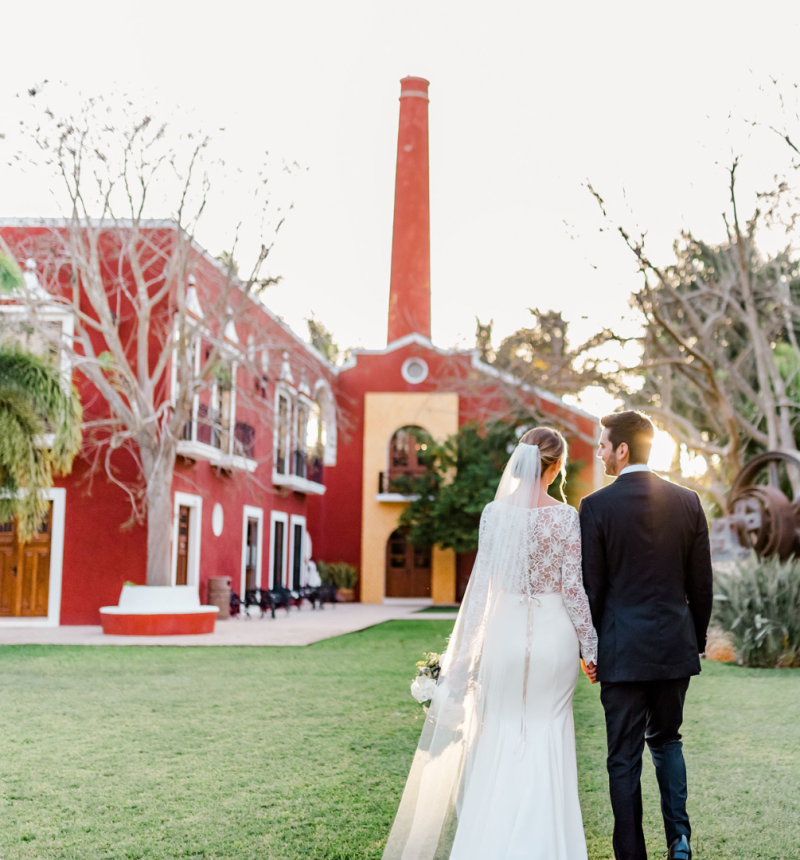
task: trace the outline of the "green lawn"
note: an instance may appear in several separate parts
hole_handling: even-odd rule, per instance
[[[0,856],[4,860],[65,858],[84,860],[99,858],[271,858],[380,859],[421,725],[421,711],[407,692],[414,663],[425,650],[441,650],[452,621],[400,621],[305,648],[74,648],[28,646],[0,648],[3,708],[0,717]],[[800,671],[751,671],[711,664],[689,690],[686,736],[697,860],[800,859]],[[610,857],[610,819],[603,762],[604,735],[598,690],[582,680],[575,702],[586,831],[592,860]],[[651,858],[664,852],[652,768],[646,763],[646,806]]]

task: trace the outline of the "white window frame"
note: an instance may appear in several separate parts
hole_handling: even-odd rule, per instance
[[[70,351],[73,345],[75,321],[71,312],[51,305],[35,310],[35,315],[41,323],[61,323],[61,340],[63,345],[60,349],[59,362],[63,385],[68,388],[71,382],[72,374]],[[0,304],[0,313],[28,317],[27,310],[24,305],[17,303]]]
[[[244,504],[243,509],[242,544],[241,575],[240,580],[240,596],[244,598],[246,587],[247,536],[248,526],[248,520],[253,519],[258,520],[257,537],[258,545],[256,561],[256,587],[261,589],[262,585],[263,544],[264,509]]]
[[[273,432],[273,475],[290,476],[293,472],[293,450],[292,445],[294,414],[294,399],[292,390],[284,384],[277,383],[275,393],[274,414],[275,418],[274,422],[275,428]],[[280,400],[282,396],[288,403],[287,414],[287,422],[285,440],[287,459],[286,467],[284,472],[277,472],[279,428]]]
[[[283,569],[280,573],[280,581],[276,584],[285,587],[285,576],[288,565],[288,547],[289,517],[288,513],[277,511],[270,511],[270,545],[269,568],[269,589],[275,589],[276,583],[274,565],[275,551],[275,523],[279,521],[284,524],[283,545],[282,549]]]
[[[177,399],[178,385],[178,366],[177,347],[174,347],[172,352],[170,382],[170,401],[174,405]],[[201,350],[203,330],[195,328],[192,343],[194,371],[195,375],[199,375],[201,363]],[[192,429],[191,439],[182,441],[197,443],[197,422],[199,406],[199,393],[194,393],[192,400],[192,408],[190,420]],[[174,331],[174,341],[178,339],[177,325]]]
[[[48,616],[32,617],[0,617],[0,628],[58,627],[60,624],[65,528],[66,497],[67,489],[53,486],[42,495],[53,503],[51,528],[50,563],[48,594]]]
[[[305,516],[292,514],[290,518],[289,531],[290,529],[288,567],[288,578],[292,580],[294,555],[295,549],[295,525],[302,525],[301,546],[301,553],[305,553],[305,540],[307,532],[307,520]],[[304,559],[301,558],[300,587],[307,586],[307,571],[304,567]],[[293,588],[293,582],[288,586]]]
[[[237,382],[238,362],[232,360],[231,367],[231,390],[230,413],[228,431],[228,450],[218,449],[223,456],[230,456],[234,454],[235,448],[235,441],[234,436],[236,421],[236,388]],[[221,415],[222,409],[222,403],[218,384],[215,380],[212,384],[210,402],[211,408],[215,414]],[[221,428],[220,432],[224,432]]]
[[[307,459],[308,451],[307,440],[308,424],[312,408],[315,404],[310,398],[300,393],[295,400],[293,407],[293,413],[291,429],[291,468],[289,474],[296,475],[296,458],[295,454],[297,450],[303,451]],[[300,429],[297,424],[302,409],[305,415],[305,419],[302,439],[298,432]]]
[[[202,496],[176,491],[174,495],[174,505],[172,540],[171,585],[176,586],[179,515],[179,510],[182,505],[193,509],[190,519],[190,524],[188,542],[187,585],[193,585],[199,587],[199,579],[202,529]]]
[[[335,466],[337,462],[337,427],[336,404],[330,384],[322,377],[316,383],[314,387],[314,401],[319,405],[325,426],[326,440],[323,461],[323,466]]]
[[[401,368],[401,374],[404,380],[411,384],[419,384],[426,380],[430,372],[427,362],[420,357],[413,356],[405,360]],[[422,375],[418,377],[414,377],[410,375],[409,370],[410,366],[415,363],[421,365],[422,371]]]

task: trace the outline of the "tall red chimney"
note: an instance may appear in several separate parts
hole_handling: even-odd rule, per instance
[[[429,166],[428,145],[428,81],[423,78],[410,76],[401,80],[400,108],[392,249],[388,335],[388,343],[414,332],[431,338]]]

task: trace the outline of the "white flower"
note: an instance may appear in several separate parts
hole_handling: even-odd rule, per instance
[[[424,676],[417,676],[412,683],[410,689],[412,695],[418,703],[423,703],[432,699],[436,689],[436,681],[430,677]]]

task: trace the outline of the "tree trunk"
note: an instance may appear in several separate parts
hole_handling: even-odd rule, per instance
[[[170,586],[172,582],[171,557],[171,535],[173,523],[171,490],[176,456],[174,448],[163,443],[161,449],[153,452],[142,446],[141,451],[143,468],[147,484],[146,500],[147,504],[147,570],[146,585],[151,586]]]

